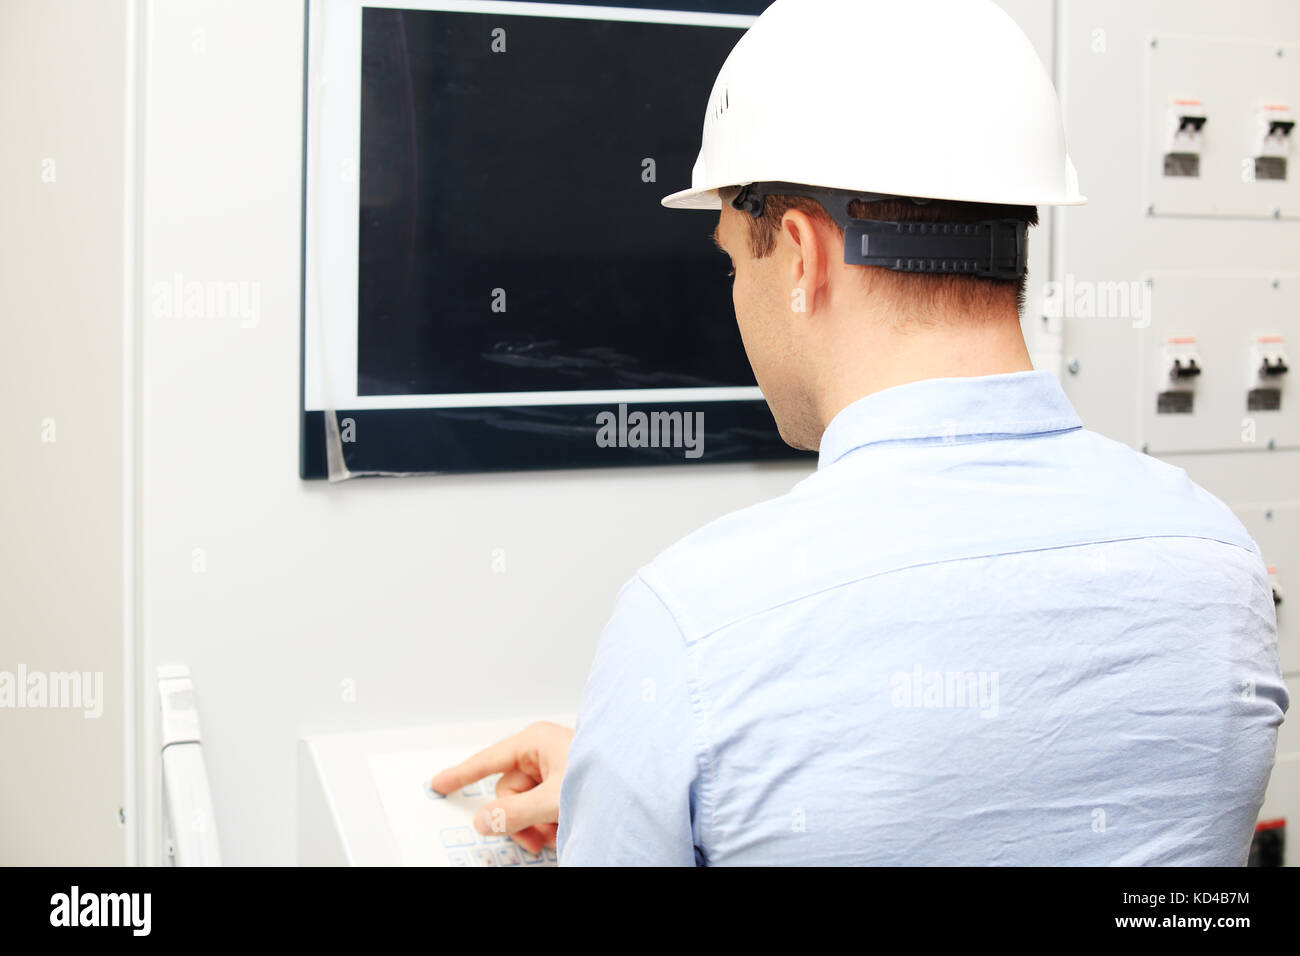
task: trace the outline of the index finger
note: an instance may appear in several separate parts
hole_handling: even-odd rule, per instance
[[[432,778],[430,786],[439,793],[448,794],[494,773],[506,773],[517,768],[521,750],[524,746],[525,732],[520,732],[480,751],[455,766],[442,770]]]

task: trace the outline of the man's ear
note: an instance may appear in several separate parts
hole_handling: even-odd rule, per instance
[[[791,287],[792,311],[812,312],[828,281],[831,258],[831,237],[827,229],[802,210],[790,209],[783,215],[780,232],[782,240],[788,242],[793,253],[789,259],[787,278]]]

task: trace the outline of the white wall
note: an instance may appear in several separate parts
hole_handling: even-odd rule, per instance
[[[0,6],[0,277],[0,409],[0,447],[5,448],[0,492],[0,672],[87,672],[102,679],[102,716],[87,720],[82,709],[1,709],[0,727],[0,865],[107,865],[124,863],[124,828],[118,814],[130,806],[123,720],[134,704],[123,682],[124,630],[129,636],[131,561],[125,555],[124,455],[128,454],[124,375],[129,338],[124,338],[125,164],[128,45],[126,3],[118,0],[89,4],[72,0],[9,0]]]
[[[297,479],[303,9],[297,2],[215,2],[154,3],[149,10],[145,163],[145,289],[181,274],[186,280],[260,282],[261,322],[253,329],[222,319],[143,318],[144,629],[146,675],[159,663],[186,662],[193,670],[225,863],[283,864],[295,861],[295,742],[302,733],[439,721],[574,711],[596,641],[623,581],[670,542],[720,514],[784,492],[807,472],[809,465],[733,466],[407,479],[366,479],[334,486]],[[152,760],[146,762],[147,806],[158,805]],[[493,549],[504,550],[506,573],[493,573]],[[343,700],[343,682],[355,681],[356,703]],[[194,572],[194,549],[202,549],[206,571]]]
[[[110,697],[98,722],[71,711],[0,712],[0,815],[0,862],[103,863],[159,859],[154,666],[179,661],[193,668],[224,857],[231,864],[295,861],[295,742],[302,734],[423,722],[531,716],[574,709],[596,640],[621,582],[662,547],[719,514],[783,492],[806,473],[806,465],[739,466],[313,483],[297,479],[303,7],[297,0],[10,0],[0,8],[0,127],[7,131],[0,155],[0,309],[8,347],[0,352],[1,433],[10,456],[1,477],[0,669],[102,670]],[[1268,521],[1295,512],[1295,472],[1282,453],[1252,482],[1220,455],[1177,461],[1250,517],[1265,503],[1274,517],[1250,526],[1263,542]],[[247,329],[236,319],[188,319],[153,313],[152,287],[185,281],[259,283],[261,321]],[[1103,110],[1080,115],[1078,82],[1069,128],[1086,190],[1111,157]],[[1065,218],[1057,238],[1098,255],[1130,256],[1132,249],[1090,232],[1106,204]],[[1053,2],[1005,0],[1047,61],[1054,50]],[[139,845],[117,815],[133,807],[132,720],[141,709]],[[1070,5],[1081,36],[1122,20],[1120,3]],[[138,54],[142,140],[134,163],[129,74]],[[1035,276],[1046,278],[1047,217],[1030,242]],[[1100,339],[1090,370],[1116,358]],[[56,420],[57,442],[39,441],[46,417]],[[44,158],[56,160],[56,182],[40,181]],[[131,321],[122,321],[120,302],[136,291]],[[1099,274],[1124,275],[1124,262],[1112,258]],[[131,10],[138,11],[140,44],[132,49]],[[133,554],[138,481],[140,553]],[[140,261],[133,262],[132,228],[140,230]],[[133,617],[138,570],[140,633]]]

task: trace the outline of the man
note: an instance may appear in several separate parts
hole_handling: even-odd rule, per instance
[[[715,239],[733,263],[736,317],[757,380],[787,443],[819,452],[818,470],[785,496],[722,518],[667,550],[627,582],[598,648],[573,739],[566,728],[540,723],[433,779],[440,791],[503,770],[497,802],[515,839],[533,849],[558,838],[561,864],[1244,864],[1288,699],[1279,673],[1274,603],[1257,547],[1228,509],[1174,468],[1085,430],[1053,376],[1032,369],[1018,321],[1025,285],[1025,237],[1040,205],[1081,203],[1053,89],[1025,36],[990,1],[777,0],[737,45],[714,86],[692,189],[668,198],[665,205],[721,209]]]

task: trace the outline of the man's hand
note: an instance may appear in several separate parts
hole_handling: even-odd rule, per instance
[[[506,833],[530,852],[539,853],[543,846],[555,847],[560,792],[569,746],[574,734],[572,729],[548,722],[536,722],[517,734],[487,748],[455,766],[441,771],[431,781],[432,789],[447,794],[494,773],[503,774],[496,786],[496,799],[481,808],[474,820],[474,826],[481,834]]]

